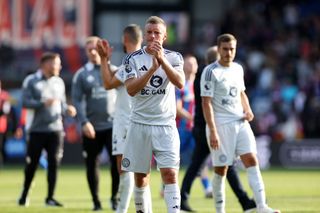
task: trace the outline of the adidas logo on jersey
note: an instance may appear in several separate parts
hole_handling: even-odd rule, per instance
[[[148,70],[144,64],[140,69],[139,67],[139,71],[148,71]]]

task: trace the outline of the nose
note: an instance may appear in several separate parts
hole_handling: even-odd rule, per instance
[[[91,48],[90,53],[94,55],[97,54],[97,50],[96,49],[92,49]]]
[[[153,38],[155,38],[156,37],[154,32],[153,32],[149,35]]]

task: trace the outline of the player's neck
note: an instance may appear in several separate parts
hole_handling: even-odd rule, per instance
[[[127,53],[129,54],[134,52],[140,49],[141,49],[141,45],[128,45],[127,48]]]
[[[221,66],[226,67],[230,67],[232,63],[233,62],[229,62],[228,60],[228,62],[221,60],[218,61],[218,62]]]

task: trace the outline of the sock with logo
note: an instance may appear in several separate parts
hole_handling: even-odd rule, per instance
[[[153,212],[152,209],[152,198],[151,194],[150,185],[147,185],[145,190],[147,195],[148,201],[148,208],[147,213],[152,213]]]
[[[134,186],[134,176],[132,172],[124,172],[120,175],[119,192],[119,201],[117,211],[117,213],[126,213],[128,210],[129,205]]]
[[[264,185],[260,170],[258,166],[251,166],[253,167],[249,167],[245,170],[247,170],[247,175],[249,183],[254,195],[255,201],[258,207],[262,208],[266,206],[266,199]]]
[[[139,212],[146,213],[148,208],[149,198],[146,196],[148,196],[147,187],[149,186],[138,188],[136,185],[134,188],[134,197],[136,212]]]
[[[224,176],[220,176],[219,174],[215,173],[212,181],[213,192],[213,196],[215,201],[216,212],[221,213],[221,212],[225,212],[225,197],[226,199],[225,192],[225,181],[226,177]]]
[[[164,190],[164,197],[167,207],[167,212],[170,213],[179,213],[180,211],[180,202],[181,198],[180,195],[180,191],[179,187],[177,183],[173,184],[166,184]]]

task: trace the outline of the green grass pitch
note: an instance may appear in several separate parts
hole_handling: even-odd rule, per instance
[[[44,201],[47,191],[46,174],[45,170],[39,168],[34,179],[32,190],[30,196],[30,206],[26,208],[17,206],[17,200],[20,194],[23,178],[23,166],[5,166],[0,169],[0,213],[62,213],[66,212],[71,213],[80,213],[91,212],[92,204],[85,176],[85,171],[83,166],[74,167],[62,166],[59,171],[59,175],[55,198],[63,203],[66,207],[60,208],[44,207]],[[268,202],[271,207],[278,208],[284,213],[320,213],[320,170],[290,170],[278,168],[262,171],[262,175],[265,183]],[[199,213],[214,213],[213,200],[204,198],[204,193],[199,179],[196,179],[192,188],[190,199],[191,206]],[[151,187],[154,213],[166,213],[165,202],[159,195],[161,181],[159,172],[153,170],[151,176]],[[110,177],[108,168],[102,165],[100,173],[100,196],[103,203],[104,213],[112,212],[109,207],[110,189]],[[227,197],[227,213],[238,213],[242,212],[240,206],[230,188],[226,183]],[[246,172],[240,171],[240,175],[245,188],[249,190],[245,173]],[[185,171],[182,169],[179,176],[180,185]],[[133,202],[131,202],[129,212],[135,212]],[[252,196],[251,190],[249,193]]]

